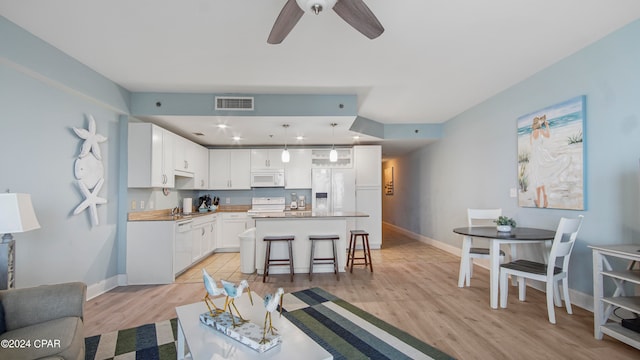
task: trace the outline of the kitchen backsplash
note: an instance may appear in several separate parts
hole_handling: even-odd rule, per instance
[[[295,189],[273,188],[254,188],[251,190],[224,190],[198,191],[194,199],[207,194],[212,197],[216,196],[220,198],[220,205],[250,205],[252,197],[284,197],[288,206],[291,198],[291,193],[296,193],[298,196],[303,195],[309,202],[311,198],[311,189]],[[227,198],[229,201],[227,204]]]
[[[158,188],[128,188],[128,212],[133,212],[166,209],[170,209],[176,207],[182,207],[182,200],[187,197],[193,198],[193,204],[197,207],[197,199],[205,195],[216,196],[220,198],[220,205],[251,205],[251,199],[254,197],[285,197],[287,206],[291,198],[291,193],[295,192],[298,196],[304,195],[310,205],[311,201],[311,189],[258,188],[248,190],[202,190],[198,191],[169,189],[167,194],[164,194],[163,190]]]

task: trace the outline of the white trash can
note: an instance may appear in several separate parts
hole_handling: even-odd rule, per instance
[[[240,245],[240,268],[241,272],[247,274],[251,274],[256,271],[255,260],[255,234],[256,230],[255,227],[246,230],[239,235]]]

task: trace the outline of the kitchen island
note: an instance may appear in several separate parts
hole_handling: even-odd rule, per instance
[[[340,239],[337,242],[338,256],[338,268],[341,272],[345,271],[348,233],[351,228],[347,227],[351,219],[370,216],[362,212],[294,211],[286,211],[275,213],[259,213],[252,215],[256,225],[256,268],[259,275],[264,274],[264,268],[266,245],[262,239],[266,236],[283,235],[294,235],[293,247],[294,269],[296,274],[308,274],[310,261],[311,242],[308,238],[309,235],[339,235]],[[271,253],[271,258],[288,258],[288,249],[285,242],[272,244]],[[316,244],[315,257],[332,257],[332,248],[330,242],[321,242]],[[289,274],[289,268],[285,266],[274,266],[269,269],[269,274]],[[333,265],[323,264],[314,266],[314,273],[333,272]]]

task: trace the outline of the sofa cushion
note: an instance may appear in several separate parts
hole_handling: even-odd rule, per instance
[[[84,358],[83,321],[78,317],[65,317],[5,332],[4,334],[0,335],[0,340],[13,340],[17,339],[24,340],[25,348],[0,348],[0,359],[26,359],[47,358],[80,359]]]

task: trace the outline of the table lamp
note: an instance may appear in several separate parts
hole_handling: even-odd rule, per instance
[[[15,241],[11,233],[20,233],[40,228],[31,202],[31,198],[29,194],[12,193],[2,193],[0,196],[0,234],[4,234],[0,243],[0,289],[7,289],[15,287]]]

